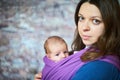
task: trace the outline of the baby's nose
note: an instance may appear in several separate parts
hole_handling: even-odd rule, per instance
[[[64,53],[65,52],[61,52],[61,55],[64,59],[66,57]]]

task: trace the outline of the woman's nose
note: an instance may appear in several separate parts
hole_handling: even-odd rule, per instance
[[[82,28],[83,26],[83,31],[89,31],[90,30],[90,26],[88,21],[87,21],[83,24]]]

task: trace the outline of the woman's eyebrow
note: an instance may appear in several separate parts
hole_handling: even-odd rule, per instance
[[[79,13],[78,12],[78,16],[83,14]]]
[[[90,18],[97,18],[102,19],[100,16],[93,16]]]

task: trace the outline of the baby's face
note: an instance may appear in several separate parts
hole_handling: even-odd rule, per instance
[[[64,44],[57,43],[57,44],[52,45],[49,47],[50,51],[50,53],[48,53],[48,58],[49,58],[54,61],[57,62],[67,57],[68,57],[69,53],[68,52],[67,46]]]

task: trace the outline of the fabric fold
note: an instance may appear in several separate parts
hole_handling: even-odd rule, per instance
[[[80,60],[80,55],[86,51],[86,49],[84,49],[80,51],[79,52],[68,57],[64,59],[59,62],[56,63],[52,61],[45,56],[44,58],[45,66],[42,72],[43,72],[42,75],[43,75],[42,80],[70,80],[71,78],[74,74],[80,67],[81,66],[85,63],[81,61]]]

